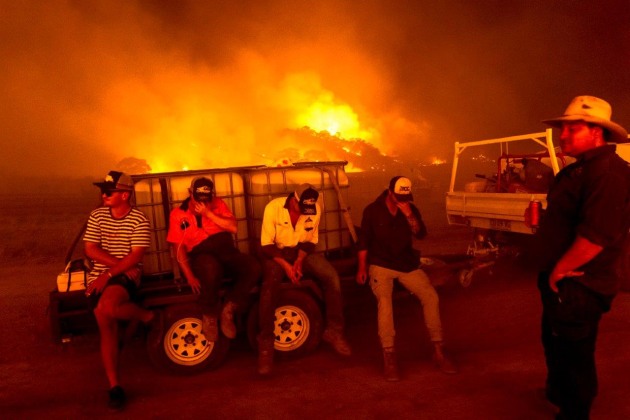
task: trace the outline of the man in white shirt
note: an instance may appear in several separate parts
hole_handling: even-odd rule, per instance
[[[262,253],[265,258],[263,281],[260,299],[260,323],[258,371],[262,376],[271,373],[273,362],[275,309],[280,285],[285,277],[297,285],[304,276],[312,277],[323,288],[326,310],[326,328],[322,339],[329,343],[337,353],[347,356],[351,355],[351,349],[343,334],[344,324],[343,309],[339,276],[335,269],[323,255],[314,252],[318,239],[318,226],[320,221],[321,209],[317,202],[319,194],[310,184],[303,184],[286,197],[277,198],[268,203],[264,212],[261,236]]]

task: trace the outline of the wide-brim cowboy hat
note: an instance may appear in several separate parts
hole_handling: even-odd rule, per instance
[[[609,134],[606,141],[617,143],[624,143],[629,142],[628,134],[625,128],[611,120],[612,109],[609,103],[602,99],[591,96],[577,96],[571,102],[561,117],[541,121],[553,127],[561,127],[563,122],[574,121],[582,121],[598,125],[605,129]]]

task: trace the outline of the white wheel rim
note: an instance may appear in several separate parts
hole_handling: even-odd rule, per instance
[[[275,350],[287,352],[297,349],[305,343],[308,338],[310,331],[310,322],[308,317],[305,312],[298,307],[291,305],[285,305],[276,308],[274,330],[275,341],[274,346]]]
[[[167,356],[170,360],[179,365],[189,366],[198,364],[205,360],[212,353],[215,343],[207,340],[205,336],[201,331],[201,319],[189,317],[181,319],[177,322],[172,324],[164,337],[164,349]]]

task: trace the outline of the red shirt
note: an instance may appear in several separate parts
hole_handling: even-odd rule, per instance
[[[186,211],[180,207],[173,209],[170,214],[169,230],[166,238],[167,242],[175,244],[182,244],[185,248],[188,253],[197,245],[210,236],[225,231],[225,230],[205,216],[201,216],[202,228],[198,227],[196,216],[191,209],[190,201],[188,201],[188,207]],[[222,199],[214,197],[210,205],[210,210],[218,216],[227,217],[233,217],[232,213]]]

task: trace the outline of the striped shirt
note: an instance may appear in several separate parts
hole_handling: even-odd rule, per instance
[[[89,217],[86,230],[82,240],[86,242],[98,243],[102,249],[117,258],[122,259],[130,253],[133,247],[150,247],[150,226],[147,218],[142,212],[134,208],[122,219],[114,219],[111,215],[109,207],[101,207],[92,211]],[[92,261],[92,268],[88,275],[88,283],[92,282],[102,273],[107,270],[107,266],[96,261]]]

